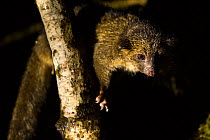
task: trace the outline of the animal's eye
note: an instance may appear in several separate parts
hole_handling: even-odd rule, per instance
[[[132,45],[131,46],[130,40],[126,39],[121,39],[119,43],[120,48],[125,49],[131,49]]]
[[[145,60],[145,55],[141,54],[137,54],[136,57],[138,60]]]

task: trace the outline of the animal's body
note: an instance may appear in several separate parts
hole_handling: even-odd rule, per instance
[[[112,73],[118,69],[122,69],[129,72],[133,73],[140,72],[145,74],[149,76],[155,76],[155,56],[160,55],[164,50],[167,44],[168,39],[164,38],[161,32],[156,29],[146,20],[140,20],[139,17],[129,14],[123,15],[119,13],[110,12],[105,14],[101,21],[97,26],[96,30],[97,40],[98,40],[94,47],[94,56],[93,62],[96,74],[99,80],[101,88],[100,95],[95,99],[98,103],[104,98],[102,102],[100,104],[102,110],[105,106],[107,110],[105,97],[103,97],[103,94],[105,92],[109,85]]]

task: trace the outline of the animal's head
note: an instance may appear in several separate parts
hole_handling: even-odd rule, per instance
[[[156,72],[155,66],[156,58],[156,57],[164,52],[166,46],[171,44],[170,43],[170,39],[167,39],[158,31],[146,21],[137,21],[135,22],[128,25],[128,26],[122,34],[119,40],[118,49],[119,47],[120,53],[119,52],[120,56],[123,60],[125,60],[124,68],[129,71],[136,72],[140,72],[145,74],[149,76],[154,76]]]

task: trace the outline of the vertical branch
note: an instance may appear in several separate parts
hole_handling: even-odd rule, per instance
[[[95,126],[94,130],[87,130],[86,123],[91,124],[92,122],[85,120],[80,120],[78,116],[78,109],[77,111],[78,106],[84,102],[81,97],[81,94],[85,91],[84,68],[78,51],[75,47],[73,43],[73,36],[72,29],[69,18],[66,17],[66,13],[62,4],[63,4],[61,0],[36,0],[37,5],[44,25],[47,36],[52,52],[53,61],[55,69],[58,88],[59,95],[61,102],[61,106],[60,108],[61,112],[61,116],[60,120],[57,125],[57,126],[64,138],[73,140],[80,139],[88,140],[89,139],[98,139],[99,127]]]
[[[76,115],[75,112],[75,106],[78,105],[79,101],[79,97],[74,96],[75,92],[73,85],[75,81],[77,78],[75,72],[77,72],[82,69],[81,66],[78,61],[78,52],[77,50],[73,48],[73,36],[71,28],[71,24],[69,23],[62,10],[63,9],[62,5],[60,5],[58,1],[54,0],[37,0],[37,4],[45,27],[45,29],[50,46],[52,51],[53,59],[56,75],[58,87],[59,94],[61,99],[61,109],[63,112],[65,117],[73,117]],[[72,100],[72,103],[71,108],[64,108],[64,105],[67,100]],[[77,76],[78,76],[82,81],[83,79],[80,72]],[[65,99],[67,94],[69,95],[69,99],[65,100]]]

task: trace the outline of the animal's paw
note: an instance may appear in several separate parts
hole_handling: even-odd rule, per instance
[[[107,113],[108,112],[108,106],[107,106],[107,102],[105,98],[103,98],[103,95],[104,94],[102,90],[100,91],[100,95],[96,97],[96,103],[99,103],[99,105],[100,105],[101,109],[102,110],[105,109]],[[102,101],[102,98],[103,98],[103,101]],[[101,101],[102,101],[102,102]]]

